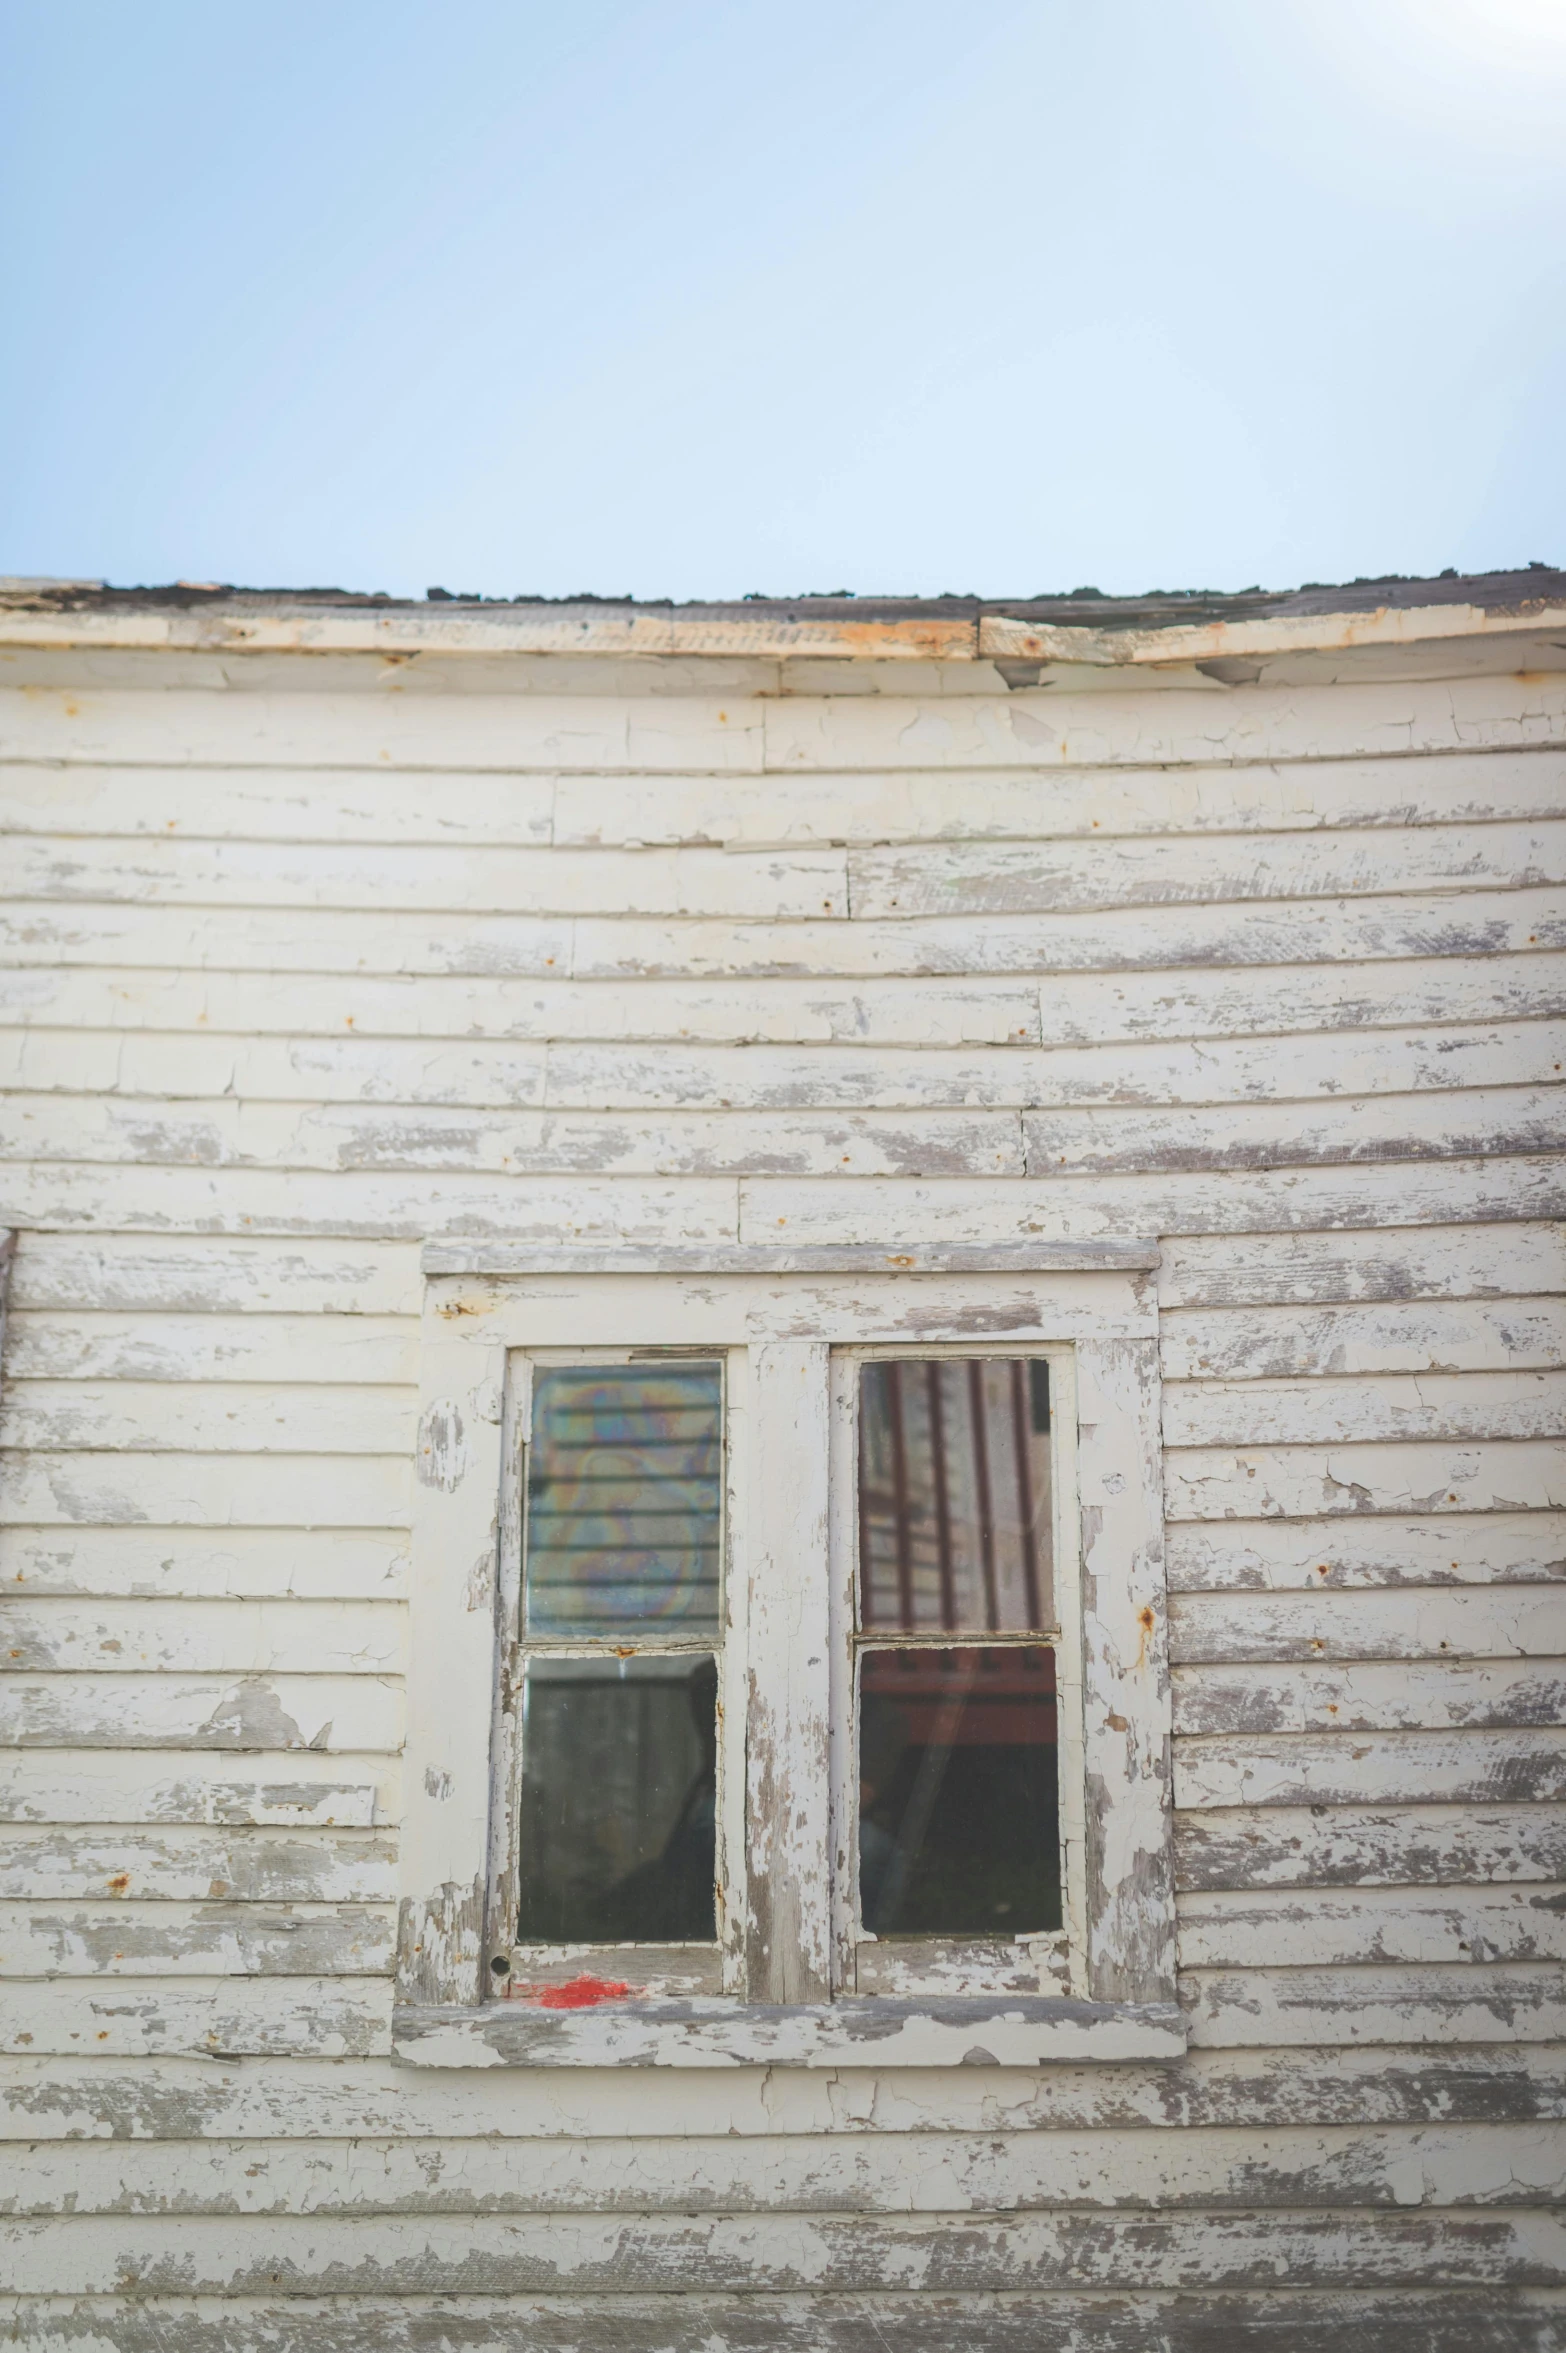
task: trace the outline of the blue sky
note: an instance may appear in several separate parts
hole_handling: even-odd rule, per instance
[[[927,0],[658,0],[268,0],[0,0],[0,335],[0,572],[500,594],[987,593],[1270,585],[1566,558],[1566,0],[995,0],[967,11]]]

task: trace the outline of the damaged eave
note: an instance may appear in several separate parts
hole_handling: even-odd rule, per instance
[[[1110,667],[1189,664],[1225,658],[1262,658],[1294,653],[1342,651],[1359,647],[1409,645],[1443,639],[1485,637],[1566,629],[1566,603],[1540,598],[1496,609],[1472,604],[1446,604],[1266,618],[1138,630],[1079,629],[988,615],[979,624],[979,654],[982,659],[1055,662]]]

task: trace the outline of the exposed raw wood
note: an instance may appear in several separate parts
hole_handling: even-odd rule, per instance
[[[1492,1659],[1557,1656],[1566,1642],[1566,1598],[1550,1584],[1532,1586],[1426,1590],[1417,1588],[1340,1595],[1180,1594],[1171,1603],[1171,1654],[1176,1663],[1252,1660]]]
[[[338,1035],[248,1037],[100,1028],[21,1027],[0,1035],[0,1081],[11,1090],[194,1102],[232,1094],[246,1102],[613,1111],[967,1110],[1228,1104],[1369,1094],[1447,1092],[1465,1087],[1550,1085],[1566,1064],[1566,1030],[1557,1020],[1514,1020],[1427,1028],[1306,1031],[1297,1021],[1292,1052],[1281,1058],[1274,1037],[1033,1047],[1008,1038],[991,1046],[775,1045],[712,1046],[497,1040],[450,1042]]]
[[[1191,965],[1242,968],[1440,958],[1467,959],[1566,948],[1566,913],[1559,888],[1546,886],[1316,901],[1305,899],[1133,907],[989,917],[953,916],[787,920],[601,918],[312,908],[305,925],[297,908],[168,908],[127,900],[87,907],[26,899],[0,903],[0,951],[18,968],[122,965],[202,971],[505,977],[535,981],[678,980],[1015,976],[1019,973],[1164,973]]]
[[[481,2010],[400,2008],[393,2021],[395,2054],[407,2066],[448,2069],[592,2067],[636,2070],[655,2067],[938,2068],[955,2065],[1029,2067],[1051,2060],[1176,2058],[1185,2050],[1184,2022],[1174,2004],[1001,1995],[990,1999],[923,1996],[900,2000],[877,1996],[793,2006],[727,2000],[609,2001],[593,2006],[547,2013],[529,2004],[491,2003]]]
[[[0,2049],[41,2054],[81,2054],[110,2058],[181,2053],[219,2057],[303,2055],[343,2058],[386,2050],[392,1989],[388,1977],[323,1979],[306,1976],[250,1979],[241,1984],[225,1978],[185,1979],[158,1974],[91,1986],[72,1980],[12,1985],[8,1990],[0,2030]]]
[[[1536,750],[1169,769],[954,770],[882,769],[753,777],[519,774],[498,794],[491,773],[382,771],[373,782],[343,769],[119,766],[77,762],[0,762],[0,822],[11,832],[61,836],[152,836],[341,843],[506,846],[793,845],[1180,833],[1284,832],[1335,826],[1409,826],[1558,816],[1566,812],[1558,753]]]
[[[1429,1513],[1559,1508],[1566,1504],[1566,1448],[1557,1441],[1516,1441],[1453,1446],[1410,1444],[1350,1444],[1337,1447],[1257,1446],[1235,1455],[1221,1449],[1172,1451],[1165,1472],[1170,1517],[1180,1519],[1220,1519],[1258,1516],[1300,1518],[1343,1512]]]
[[[207,1750],[137,1752],[133,1749],[48,1750],[0,1755],[0,1819],[13,1823],[166,1825],[266,1825],[290,1828],[366,1827],[400,1818],[397,1762],[384,1755],[340,1755],[291,1748],[249,1753],[242,1762],[217,1747]]]
[[[237,1605],[231,1600],[158,1599],[117,1604],[54,1597],[0,1602],[6,1654],[14,1668],[120,1675],[151,1672],[243,1674],[400,1674],[405,1663],[406,1615],[400,1600],[344,1601],[260,1600]]]
[[[1181,1996],[1196,2047],[1248,2047],[1270,2043],[1392,2043],[1422,2041],[1547,2041],[1559,2038],[1566,2024],[1566,1983],[1559,1964],[1466,1962],[1459,1966],[1367,1966],[1338,1971],[1317,1967],[1200,1971],[1181,1976]]]
[[[633,991],[613,979],[531,979],[501,972],[342,973],[245,969],[17,964],[0,970],[0,1003],[16,1023],[65,1035],[76,1030],[239,1038],[398,1039],[654,1046],[667,1055],[699,1045],[911,1048],[1104,1046],[1141,1041],[1268,1036],[1316,1030],[1350,1033],[1415,1025],[1537,1020],[1561,1015],[1566,999],[1562,957],[1531,946],[1522,953],[1414,958],[1333,967],[1260,965],[1249,970],[1053,971],[1044,980],[971,978],[932,991],[917,979],[803,980],[781,977],[699,981],[644,977]]]
[[[507,2071],[410,2069],[372,2058],[347,2069],[330,2060],[274,2058],[258,2069],[175,2056],[111,2064],[89,2058],[0,2057],[0,2138],[28,2143],[120,2144],[123,2158],[186,2140],[194,2164],[211,2162],[213,2142],[244,2144],[258,2141],[482,2139],[531,2166],[530,2143],[553,2147],[563,2197],[571,2174],[557,2159],[574,2138],[596,2144],[594,2161],[613,2166],[622,2154],[627,2099],[645,2133],[664,2146],[720,2135],[742,2183],[748,2142],[778,2137],[818,2159],[830,2184],[835,2145],[855,2164],[899,2166],[902,2198],[954,2194],[897,2155],[925,2134],[965,2134],[1048,2167],[1056,2135],[1107,2134],[1106,2160],[1167,2165],[1159,2150],[1191,2131],[1224,2129],[1249,2134],[1256,2163],[1266,2155],[1260,2135],[1335,2127],[1478,2127],[1472,2196],[1505,2203],[1504,2184],[1484,2164],[1485,2126],[1560,2125],[1566,2118],[1566,2063],[1558,2046],[1427,2046],[1190,2051],[1178,2061],[1064,2064],[1041,2069],[871,2073],[657,2070],[628,2078],[621,2071],[568,2070],[547,2083]],[[629,2177],[650,2203],[668,2175]]]
[[[290,1387],[311,1379],[324,1385],[411,1385],[416,1379],[417,1326],[407,1317],[251,1313],[170,1314],[31,1310],[14,1316],[7,1337],[6,1371],[13,1380],[262,1382]]]
[[[175,1903],[336,1905],[390,1902],[395,1894],[396,1843],[383,1833],[297,1830],[218,1833],[186,1829],[54,1828],[0,1831],[0,1896],[54,1902],[96,1900],[90,1920],[107,1930],[124,1902],[152,1898]]]
[[[1275,1736],[1256,1732],[1181,1740],[1175,1752],[1176,1803],[1181,1807],[1423,1805],[1472,1804],[1482,1806],[1559,1802],[1566,1798],[1566,1731],[1517,1727],[1506,1731],[1462,1730],[1347,1735],[1340,1731]]]
[[[418,1316],[420,1293],[417,1250],[401,1243],[294,1240],[282,1242],[189,1235],[72,1234],[44,1230],[27,1232],[14,1275],[13,1304],[20,1312],[53,1310],[67,1314],[123,1311],[138,1315],[272,1314]]]
[[[1161,1301],[1166,1308],[1279,1307],[1368,1301],[1403,1302],[1452,1299],[1502,1299],[1541,1292],[1566,1292],[1566,1230],[1558,1223],[1518,1223],[1463,1228],[1443,1219],[1430,1227],[1386,1233],[1290,1233],[1191,1237],[1166,1244],[1161,1269]],[[1314,1331],[1313,1318],[1303,1314],[1299,1329]],[[1183,1319],[1170,1316],[1171,1333],[1179,1334]]]
[[[1395,1811],[1341,1805],[1313,1807],[1277,1807],[1177,1814],[1175,1829],[1177,1883],[1181,1889],[1370,1887],[1432,1884],[1449,1889],[1490,1882],[1530,1883],[1566,1879],[1566,1806],[1483,1807],[1418,1805]]]
[[[1166,1380],[1245,1380],[1398,1373],[1423,1375],[1558,1366],[1566,1361],[1566,1300],[1524,1298],[1495,1301],[1466,1300],[1302,1309],[1293,1303],[1226,1313],[1203,1310],[1165,1313],[1160,1331]]]
[[[1566,1374],[1556,1371],[1492,1371],[1455,1374],[1432,1371],[1423,1375],[1381,1374],[1367,1377],[1170,1383],[1164,1393],[1164,1435],[1169,1447],[1246,1446],[1394,1439],[1536,1438],[1566,1433]]]
[[[276,1909],[254,1899],[192,1905],[120,1899],[108,1913],[99,1905],[71,1911],[30,1903],[0,1903],[0,1978],[267,1977],[391,1975],[396,1910],[390,1904],[371,1910],[337,1901],[317,1907]]]
[[[1525,1664],[1449,1662],[1251,1665],[1186,1665],[1174,1670],[1174,1720],[1177,1733],[1372,1731],[1447,1727],[1556,1726],[1566,1724],[1566,1662],[1559,1658]]]
[[[1182,1968],[1291,1967],[1419,1962],[1476,1963],[1566,1959],[1566,1887],[1548,1884],[1486,1891],[1419,1891],[1400,1888],[1333,1894],[1316,1889],[1294,1893],[1240,1892],[1192,1896],[1181,1902],[1178,1941]]]
[[[0,1522],[41,1527],[143,1523],[157,1527],[407,1527],[411,1480],[404,1456],[256,1453],[193,1454],[116,1451],[111,1430],[108,1451],[22,1452],[0,1458]]]
[[[1527,1583],[1566,1578],[1566,1514],[1537,1510],[1428,1517],[1189,1523],[1170,1530],[1168,1557],[1170,1587],[1182,1592],[1320,1590],[1378,1587]]]
[[[402,1531],[269,1529],[220,1531],[133,1526],[0,1527],[0,1590],[17,1596],[49,1594],[115,1598],[153,1597],[262,1599],[287,1596],[302,1600],[392,1600],[406,1596],[408,1538]]]
[[[0,1681],[0,1744],[46,1748],[206,1748],[228,1751],[314,1749],[318,1751],[397,1750],[403,1731],[402,1692],[397,1682],[371,1674],[218,1676],[167,1673],[17,1673]]]
[[[423,2353],[434,2345],[460,2353],[578,2353],[586,2342],[629,2353],[882,2353],[889,2337],[909,2353],[949,2353],[954,2334],[985,2353],[1122,2353],[1140,2340],[1168,2353],[1203,2353],[1273,2337],[1297,2353],[1339,2353],[1350,2327],[1370,2333],[1379,2353],[1557,2353],[1563,2299],[1559,2291],[1497,2288],[1472,2287],[1221,2292],[1081,2291],[925,2294],[891,2289],[868,2294],[530,2295],[383,2296],[231,2298],[26,2298],[15,2302],[16,2326],[33,2330],[61,2352],[166,2353],[176,2330],[182,2353],[230,2353],[237,2333],[278,2353]]]
[[[5,2229],[15,2289],[24,2294],[178,2293],[257,2294],[284,2277],[295,2294],[345,2292],[371,2267],[387,2292],[426,2294],[458,2290],[505,2296],[565,2287],[590,2296],[613,2291],[629,2273],[652,2291],[861,2291],[904,2286],[912,2272],[927,2296],[1068,2285],[1118,2290],[1180,2287],[1195,2273],[1222,2287],[1250,2286],[1284,2271],[1295,2283],[1331,2286],[1401,2281],[1426,2266],[1450,2282],[1553,2284],[1560,2276],[1566,2223],[1546,2212],[1399,2215],[1370,2212],[1160,2217],[1077,2214],[1067,2209],[1051,2215],[964,2219],[837,2216],[666,2218],[551,2216],[333,2218],[185,2217],[22,2222]]]

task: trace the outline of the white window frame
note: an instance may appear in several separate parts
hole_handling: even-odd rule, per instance
[[[1107,1243],[885,1254],[866,1250],[536,1251],[494,1244],[426,1250],[394,2053],[409,2065],[894,2065],[1177,2057],[1186,2041],[1176,2001],[1155,1246]],[[720,1749],[720,1838],[729,1893],[715,1957],[694,1949],[585,1947],[528,1961],[528,1994],[516,1999],[508,1928],[516,1773],[507,1694],[520,1571],[522,1449],[534,1361],[663,1350],[725,1360],[725,1706]],[[983,1953],[969,1940],[938,1940],[889,1967],[855,1925],[853,1728],[857,1365],[868,1355],[1045,1355],[1052,1377],[1066,1932]],[[539,1988],[579,1975],[634,1983],[635,1994],[562,2009]]]

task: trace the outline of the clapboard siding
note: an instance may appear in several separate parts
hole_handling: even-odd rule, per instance
[[[1350,972],[1309,964],[1252,967],[1242,980],[1223,969],[1056,971],[1043,980],[973,978],[933,991],[916,980],[808,981],[773,976],[721,984],[646,978],[632,991],[612,979],[559,980],[442,972],[376,976],[299,972],[18,963],[0,970],[0,1004],[19,1029],[235,1038],[251,1045],[277,1037],[650,1045],[662,1049],[650,1070],[681,1060],[696,1046],[840,1046],[883,1049],[1104,1046],[1145,1041],[1272,1036],[1324,1029],[1334,1035],[1423,1024],[1544,1019],[1566,1011],[1566,958],[1532,948],[1473,961],[1454,955],[1360,964]]]
[[[20,2340],[130,2353],[601,2346],[646,2353],[983,2346],[985,2353],[1197,2353],[1288,2343],[1292,2353],[1554,2353],[1566,2278],[1566,1891],[1566,673],[1505,667],[1227,686],[1193,671],[1002,693],[984,665],[486,662],[465,669],[191,652],[0,688],[2,1221],[20,1227],[0,1409],[0,2214]],[[1159,1239],[1179,1955],[1191,2050],[1179,2064],[918,2071],[401,2069],[388,2058],[421,1242],[974,1243]]]

